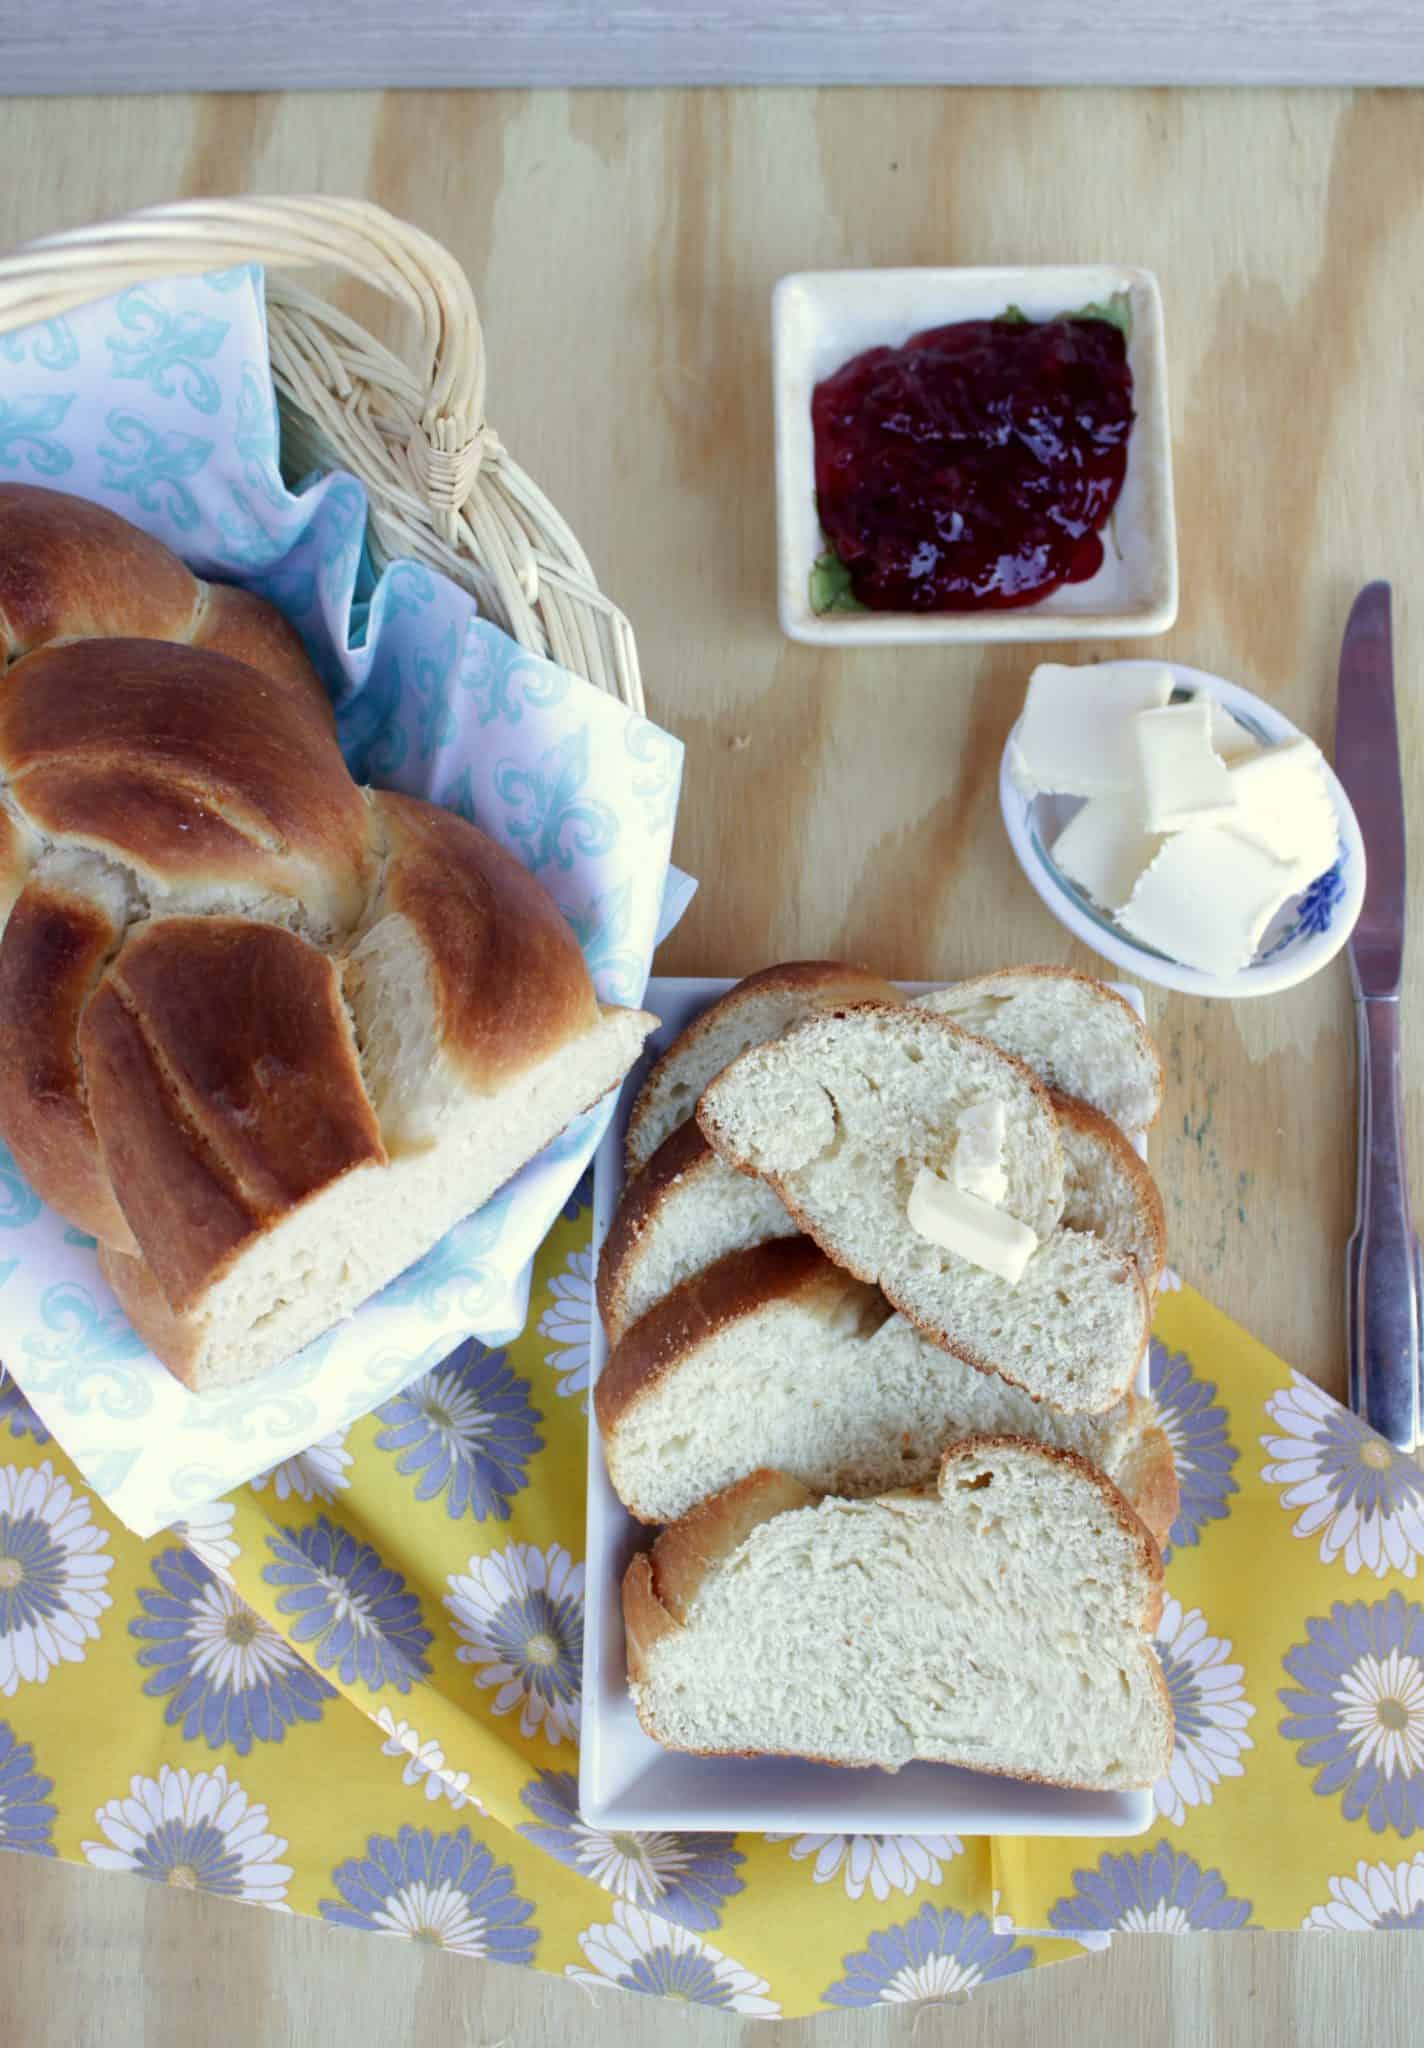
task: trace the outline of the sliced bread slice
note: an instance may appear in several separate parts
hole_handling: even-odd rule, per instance
[[[760,1467],[775,1467],[818,1492],[857,1497],[928,1481],[948,1444],[973,1434],[1011,1434],[1077,1451],[1116,1482],[1160,1543],[1176,1514],[1177,1494],[1172,1448],[1144,1405],[1131,1394],[1103,1415],[1065,1416],[931,1344],[872,1288],[833,1265],[808,1239],[795,1237],[732,1253],[666,1296],[616,1344],[595,1386],[594,1407],[611,1482],[629,1511],[644,1522],[674,1522],[700,1502]]]
[[[905,1000],[892,984],[856,966],[834,961],[787,962],[760,971],[737,983],[682,1031],[650,1071],[634,1103],[626,1132],[626,1167],[630,1176],[639,1172],[674,1128],[693,1114],[697,1099],[708,1082],[742,1051],[776,1037],[789,1026],[818,1012],[864,1001],[897,1002]]]
[[[1057,1095],[1053,1096],[1066,1163],[1063,1226],[1088,1233],[1134,1258],[1149,1296],[1156,1292],[1165,1260],[1166,1230],[1162,1198],[1150,1171],[1115,1121],[1081,1101]]]
[[[622,1589],[631,1695],[645,1731],[663,1746],[703,1754],[783,1754],[893,1771],[917,1759],[1082,1789],[1117,1790],[1152,1785],[1171,1761],[1172,1705],[1150,1638],[1162,1605],[1161,1551],[1115,1486],[1074,1453],[1008,1438],[976,1438],[946,1452],[935,1485],[864,1501],[818,1498],[781,1473],[754,1473],[667,1530],[629,1565]]]
[[[797,1235],[799,1227],[773,1189],[764,1181],[735,1172],[712,1152],[694,1119],[689,1119],[674,1130],[625,1190],[599,1255],[596,1289],[599,1312],[610,1345],[616,1345],[628,1329],[677,1286],[731,1252]]]
[[[1143,1132],[1156,1120],[1161,1104],[1162,1066],[1153,1042],[1129,1005],[1106,984],[1078,974],[1041,965],[1002,970],[917,997],[916,1005],[947,1017],[1025,1061],[1053,1090],[1089,1103],[1131,1134]]]
[[[799,1224],[839,1266],[881,1287],[891,1302],[937,1344],[1064,1410],[1101,1412],[1127,1392],[1147,1342],[1150,1305],[1135,1262],[1081,1231],[1056,1228],[1062,1212],[1064,1160],[1051,1100],[1026,1067],[938,1015],[918,1008],[869,1005],[806,1022],[741,1056],[709,1085],[698,1104],[698,1124],[725,1162],[769,1181]],[[985,1097],[1005,1101],[1012,1142],[1006,1149],[1007,1192],[1002,1206],[1041,1239],[1019,1280],[1013,1284],[920,1235],[907,1220],[910,1193],[920,1167],[949,1171],[960,1111]]]
[[[622,1197],[599,1255],[597,1292],[600,1314],[610,1344],[617,1344],[627,1330],[675,1287],[730,1252],[793,1235],[799,1227],[769,1183],[734,1171],[712,1152],[695,1121],[689,1120],[666,1139]],[[1165,1253],[1165,1228],[1161,1198],[1150,1173],[1116,1125],[1084,1104],[1056,1096],[1053,1100],[1066,1160],[1064,1226],[1094,1235],[1111,1248],[1134,1257],[1150,1293],[1157,1286]]]

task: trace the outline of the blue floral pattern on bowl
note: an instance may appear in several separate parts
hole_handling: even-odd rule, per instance
[[[1333,864],[1279,910],[1261,939],[1255,957],[1236,974],[1220,976],[1193,969],[1126,932],[1113,915],[1059,870],[1050,849],[1081,803],[1076,799],[1025,790],[1014,780],[1015,738],[1011,734],[1000,770],[1000,805],[1019,864],[1047,907],[1077,936],[1120,966],[1164,985],[1212,995],[1252,995],[1286,987],[1331,958],[1345,940],[1362,901],[1363,869],[1357,825],[1347,797],[1327,771],[1338,828],[1338,854]],[[1274,746],[1300,734],[1274,709],[1214,677],[1172,663],[1177,682],[1172,702],[1202,691],[1215,699],[1261,746]]]
[[[1328,931],[1334,916],[1346,895],[1345,865],[1347,857],[1342,853],[1332,867],[1314,881],[1289,910],[1287,927],[1265,946],[1258,957],[1258,965],[1274,958],[1302,938],[1321,935]]]

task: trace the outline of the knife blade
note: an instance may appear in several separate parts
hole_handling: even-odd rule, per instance
[[[1357,1017],[1359,1134],[1356,1220],[1346,1257],[1346,1312],[1350,1402],[1363,1419],[1398,1449],[1409,1452],[1420,1443],[1424,1382],[1421,1372],[1421,1256],[1411,1216],[1404,1142],[1399,1050],[1399,995],[1402,975],[1406,895],[1406,835],[1394,688],[1390,585],[1376,581],[1361,591],[1351,609],[1341,649],[1337,696],[1336,769],[1358,817],[1366,855],[1365,901],[1348,947]]]
[[[1398,994],[1403,956],[1406,874],[1405,822],[1393,674],[1390,585],[1374,581],[1360,592],[1350,611],[1341,650],[1337,699],[1336,770],[1356,812],[1365,846],[1367,886],[1364,904],[1350,943],[1350,955],[1364,996],[1385,997]]]

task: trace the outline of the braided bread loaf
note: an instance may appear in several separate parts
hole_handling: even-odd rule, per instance
[[[256,597],[198,581],[169,550],[102,507],[32,486],[0,485],[0,1133],[32,1187],[67,1220],[97,1237],[102,1269],[136,1329],[167,1368],[198,1392],[251,1378],[323,1332],[420,1256],[628,1071],[654,1018],[598,1005],[577,943],[551,900],[517,860],[460,817],[408,797],[358,788],[343,765],[326,696],[290,626]]]

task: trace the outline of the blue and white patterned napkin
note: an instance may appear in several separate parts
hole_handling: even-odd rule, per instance
[[[682,913],[695,885],[668,865],[684,752],[676,739],[479,618],[472,598],[421,565],[398,561],[375,580],[365,550],[366,494],[351,476],[335,472],[291,494],[281,480],[261,272],[249,268],[145,286],[0,339],[0,480],[28,480],[104,503],[168,543],[200,573],[243,584],[272,600],[299,629],[336,702],[343,752],[358,779],[429,798],[475,821],[518,855],[550,892],[577,934],[602,999],[631,1005],[641,999],[654,946]],[[587,1164],[611,1110],[608,1104],[578,1122],[493,1199],[349,1321],[252,1386],[206,1400],[186,1392],[144,1349],[103,1284],[92,1243],[41,1204],[0,1147],[0,1357],[92,1488],[139,1535],[146,1535],[365,1414],[471,1334],[502,1340],[524,1321],[530,1259]]]

